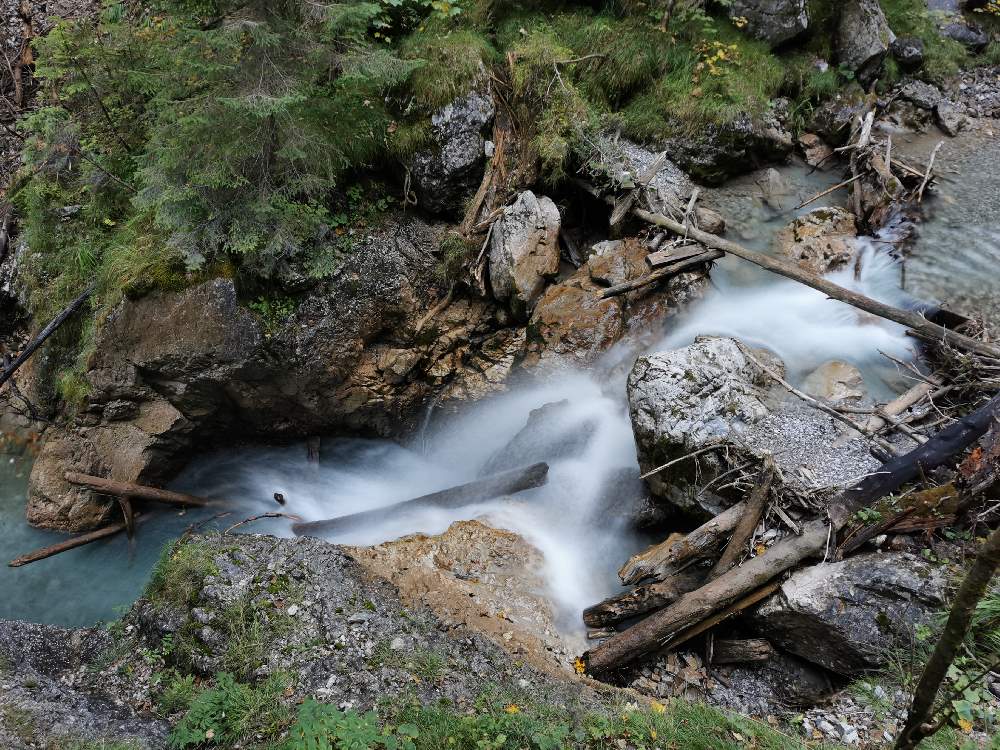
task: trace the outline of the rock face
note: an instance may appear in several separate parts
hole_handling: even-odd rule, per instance
[[[687,347],[639,357],[628,378],[628,400],[640,467],[644,473],[674,460],[683,459],[646,479],[652,493],[677,511],[703,520],[738,500],[740,496],[712,492],[717,476],[738,466],[760,464],[766,454],[772,456],[780,473],[772,487],[776,498],[834,495],[837,487],[880,466],[871,456],[866,441],[845,436],[838,423],[811,407],[786,399],[785,392],[771,389],[766,374],[729,338],[700,337]],[[759,350],[753,354],[759,361],[770,359],[772,369],[783,367],[773,355]]]
[[[765,0],[757,2],[749,0],[736,0],[729,5],[728,12],[731,19],[745,19],[745,28],[751,35],[768,43],[774,48],[798,36],[808,29],[808,18],[805,0]]]
[[[897,37],[890,46],[892,54],[898,63],[901,69],[907,72],[914,72],[922,66],[924,61],[924,43],[919,37],[907,36],[905,37]]]
[[[765,383],[763,373],[749,361],[731,339],[705,338],[679,350],[639,357],[628,378],[628,396],[630,413],[641,469],[645,472],[711,444],[728,440],[747,426],[764,418],[768,412],[762,387]],[[693,485],[699,472],[706,482],[722,467],[718,459],[710,451],[704,461],[682,461],[670,469],[654,475],[647,480],[654,495],[664,498],[681,511],[693,514],[712,512],[716,500],[697,497]]]
[[[690,137],[670,139],[665,145],[673,160],[695,179],[710,185],[718,185],[730,177],[749,172],[763,164],[784,160],[794,148],[792,136],[774,114],[770,113],[757,123],[745,114],[725,126],[709,125],[701,132]]]
[[[443,108],[431,117],[435,147],[414,156],[413,171],[420,206],[432,213],[459,215],[481,181],[486,158],[486,136],[494,118],[494,107],[490,94],[474,91]]]
[[[857,232],[854,214],[842,209],[833,207],[816,209],[798,218],[779,232],[776,238],[777,247],[782,254],[795,261],[804,268],[818,274],[824,274],[842,267],[854,260],[858,250],[855,240]]]
[[[843,5],[837,33],[836,44],[839,61],[855,72],[860,82],[866,85],[874,79],[895,37],[889,26],[878,0],[847,0]]]
[[[560,226],[559,208],[546,196],[538,197],[529,190],[520,194],[514,204],[508,207],[494,226],[490,248],[490,279],[493,295],[497,300],[508,303],[517,317],[526,319],[543,291],[547,281],[559,271],[559,256],[558,237]]]
[[[430,398],[473,399],[501,389],[524,345],[524,330],[500,329],[493,304],[480,300],[457,299],[416,331],[417,324],[443,295],[434,274],[440,229],[412,219],[392,222],[355,241],[354,250],[333,278],[311,291],[285,321],[264,321],[240,303],[232,280],[216,279],[180,292],[165,292],[122,303],[102,328],[87,378],[92,388],[86,408],[65,430],[50,429],[29,483],[28,519],[35,525],[72,531],[93,527],[107,519],[114,506],[67,484],[62,475],[69,470],[155,484],[170,478],[190,455],[195,437],[204,444],[231,434],[292,437],[340,430],[391,435],[406,431]]]
[[[946,581],[943,572],[917,556],[906,554],[872,554],[853,557],[841,562],[819,564],[796,572],[784,583],[778,593],[762,606],[753,617],[754,626],[780,646],[806,660],[847,676],[885,665],[892,646],[909,643],[917,626],[929,624],[935,611],[943,605]]]

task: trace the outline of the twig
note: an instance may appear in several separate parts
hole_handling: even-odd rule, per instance
[[[222,534],[228,534],[234,529],[246,524],[259,520],[267,518],[286,518],[295,522],[301,522],[302,518],[296,515],[279,512],[267,512],[252,516],[242,520],[226,529]]]
[[[943,145],[944,141],[942,140],[935,146],[930,156],[929,162],[921,183],[917,192],[916,201],[918,204],[922,202],[922,197],[925,189],[931,177],[933,167],[938,151]]]
[[[720,443],[719,444],[708,446],[672,460],[641,475],[639,479],[645,479],[658,473],[673,465],[703,453],[726,447],[724,444]]]
[[[859,179],[862,175],[858,174],[813,196],[797,205],[793,210],[799,209],[839,189],[847,186]]]

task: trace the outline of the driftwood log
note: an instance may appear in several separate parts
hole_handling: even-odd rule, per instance
[[[823,520],[815,520],[803,525],[802,535],[785,538],[762,554],[729,571],[585,653],[584,658],[588,671],[597,674],[606,674],[650,653],[675,644],[721,610],[725,611],[758,592],[777,576],[808,558],[822,554],[833,543],[836,532],[843,528],[854,513],[949,460],[985,433],[1000,410],[1000,394],[977,410],[937,433],[925,443],[906,454],[886,462],[881,468],[841,494],[828,509],[830,524]]]
[[[764,512],[767,502],[771,484],[775,470],[773,461],[768,455],[765,459],[763,471],[746,504],[745,511],[739,520],[730,540],[719,558],[708,574],[707,579],[711,580],[720,576],[739,562]]]
[[[1000,360],[1000,347],[973,338],[931,322],[918,312],[897,308],[840,286],[818,275],[811,273],[793,262],[774,256],[751,250],[739,244],[660,214],[633,207],[630,213],[648,223],[668,229],[674,233],[694,240],[709,248],[744,259],[764,269],[799,282],[819,291],[831,298],[840,301],[874,315],[897,323],[911,329],[922,338],[932,341],[942,341],[956,348]],[[600,192],[590,184],[583,181],[576,182],[591,195],[601,197]],[[613,199],[604,198],[606,202],[613,204]],[[610,289],[605,291],[604,296],[609,296]]]
[[[294,524],[291,529],[298,535],[341,533],[403,514],[429,508],[453,509],[538,487],[547,483],[548,463],[540,462],[530,466],[507,471],[423,496],[376,509],[329,519]]]
[[[677,566],[689,560],[707,556],[716,550],[736,527],[746,510],[746,503],[741,501],[680,539],[672,537],[660,544],[652,546],[629,559],[619,571],[619,577],[624,585],[630,585],[647,579],[662,580],[676,571]]]
[[[99,493],[119,497],[148,500],[170,504],[200,507],[208,505],[213,501],[205,498],[128,482],[122,482],[89,475],[72,472],[68,472],[64,475],[67,482],[87,488]]]
[[[669,577],[662,581],[639,586],[630,591],[608,598],[584,610],[583,621],[588,627],[600,628],[622,622],[647,612],[662,608],[675,601],[685,594],[695,590],[702,584],[705,575],[696,571],[685,571]]]
[[[126,522],[121,522],[79,535],[20,556],[8,563],[8,567],[18,567],[62,553],[120,533],[128,528]],[[149,519],[148,515],[135,514],[134,519],[135,525]]]

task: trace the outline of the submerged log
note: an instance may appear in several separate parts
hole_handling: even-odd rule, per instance
[[[751,663],[767,661],[776,651],[767,639],[744,639],[740,640],[726,639],[715,639],[712,648],[711,664]]]
[[[127,529],[128,525],[124,522],[119,522],[48,546],[20,556],[8,563],[8,567],[18,567],[68,551],[117,534]],[[145,521],[150,516],[135,514],[133,523],[137,524]]]
[[[877,471],[840,495],[828,509],[830,526],[823,520],[814,520],[805,525],[801,535],[784,539],[758,557],[753,558],[679,599],[669,606],[585,653],[584,658],[588,671],[597,674],[608,673],[661,648],[675,645],[693,631],[701,632],[719,611],[736,606],[760,590],[777,576],[808,558],[821,554],[832,544],[835,533],[844,527],[853,514],[952,458],[985,433],[1000,410],[1000,394],[977,410],[937,433],[925,443],[906,454],[888,461]]]
[[[685,594],[697,589],[705,577],[697,572],[683,572],[669,577],[665,581],[642,585],[630,591],[606,599],[584,610],[582,619],[586,625],[593,628],[599,628],[615,624],[663,607],[675,601]]]
[[[683,537],[672,536],[662,543],[652,546],[629,559],[619,571],[619,576],[623,584],[628,585],[647,579],[661,580],[672,573],[679,564],[689,560],[708,555],[720,546],[725,538],[735,529],[746,510],[746,503],[741,501]]]
[[[99,493],[120,497],[149,500],[170,504],[200,507],[208,505],[213,501],[205,498],[128,482],[124,482],[72,472],[68,472],[64,475],[67,482],[87,488]]]
[[[401,513],[407,513],[428,508],[453,509],[538,487],[546,484],[549,467],[547,463],[541,462],[526,467],[510,470],[464,484],[405,501],[363,512],[317,521],[293,524],[292,529],[297,535],[343,532],[387,519]]]

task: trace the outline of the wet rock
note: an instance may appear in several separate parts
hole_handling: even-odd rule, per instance
[[[790,191],[787,184],[779,171],[773,168],[768,168],[765,172],[763,180],[759,183],[762,193],[762,197],[764,204],[777,211],[782,210],[784,200],[788,197]]]
[[[862,398],[866,393],[863,376],[856,366],[837,360],[832,360],[823,364],[807,376],[803,382],[802,389],[808,394],[828,402],[837,402]]]
[[[832,148],[825,144],[819,136],[813,133],[803,133],[798,139],[798,144],[802,152],[806,162],[809,166],[821,168],[829,168],[833,166],[832,158],[834,153]]]
[[[889,26],[878,0],[847,0],[842,6],[836,41],[836,45],[839,61],[854,71],[859,81],[864,85],[868,85],[876,76],[895,36]]]
[[[636,467],[623,467],[607,474],[599,491],[595,505],[597,509],[596,522],[600,527],[625,528],[643,530],[663,530],[674,518],[670,509],[657,501],[651,496]]]
[[[934,111],[935,121],[940,129],[947,135],[953,137],[969,127],[970,121],[968,117],[957,107],[952,104],[945,101],[941,101],[935,106]]]
[[[604,286],[614,286],[639,277],[650,270],[645,258],[649,252],[637,239],[628,240],[612,240],[596,243],[592,248],[587,263],[589,274],[593,281]]]
[[[893,647],[909,643],[917,626],[928,624],[945,601],[946,579],[944,572],[917,556],[897,553],[877,554],[855,556],[841,562],[814,565],[794,573],[774,596],[758,609],[752,619],[756,628],[779,646],[811,662],[848,676],[885,665]]]
[[[585,266],[564,282],[549,287],[538,302],[528,324],[525,366],[532,367],[543,365],[562,367],[591,364],[621,338],[625,330],[625,318],[621,297],[602,299],[604,288],[591,281],[589,268]]]
[[[29,290],[24,278],[23,267],[29,251],[26,241],[11,241],[8,246],[6,255],[0,262],[0,310],[7,316],[13,317],[28,307]]]
[[[734,341],[722,338],[703,338],[684,348],[640,357],[629,375],[627,389],[630,413],[641,470],[645,472],[710,445],[723,442],[736,435],[748,424],[761,420],[768,412],[762,387],[766,383],[763,373],[745,357]],[[683,512],[696,515],[718,511],[718,498],[700,496],[694,483],[708,481],[723,468],[719,457],[709,451],[703,460],[680,462],[670,469],[655,474],[647,480],[652,492]]]
[[[761,2],[752,2],[748,0],[735,0],[729,5],[728,12],[730,19],[745,19],[745,30],[754,37],[767,42],[773,49],[803,33],[808,27],[808,18],[805,0],[765,0]]]
[[[941,29],[942,36],[957,41],[976,54],[980,52],[990,43],[990,36],[978,25],[961,21],[957,21],[944,25]]]
[[[933,110],[944,98],[942,92],[934,85],[918,80],[910,80],[900,88],[899,94],[901,98],[912,103],[918,107],[929,111]]]
[[[846,144],[853,126],[869,107],[863,90],[855,84],[846,86],[843,90],[822,104],[815,112],[810,123],[810,129],[816,133],[831,146],[838,147]]]
[[[920,38],[912,36],[896,37],[890,46],[892,54],[902,70],[906,72],[914,72],[922,66],[924,61],[924,44]]]
[[[558,236],[560,225],[559,211],[553,202],[545,196],[537,197],[530,191],[523,191],[511,206],[507,208],[494,226],[491,238],[489,264],[492,293],[497,300],[508,303],[517,317],[526,319],[541,295],[547,282],[559,269],[559,255]]]
[[[854,215],[846,210],[834,207],[816,209],[797,218],[777,234],[776,243],[780,252],[806,269],[818,274],[823,274],[840,268],[854,261],[858,251],[856,241],[857,229]]]
[[[594,435],[597,427],[594,415],[582,413],[567,400],[547,404],[530,412],[526,425],[502,448],[488,460],[481,470],[479,475],[484,476],[524,466],[540,461],[551,462],[556,459],[581,454]]]
[[[785,160],[795,146],[791,135],[776,113],[772,111],[756,122],[747,115],[738,116],[733,122],[723,125],[710,124],[698,133],[691,136],[669,139],[665,145],[673,160],[691,176],[709,185],[719,185],[730,177],[752,171],[763,164]]]
[[[432,125],[435,147],[415,155],[412,171],[420,207],[432,213],[459,215],[481,181],[486,159],[486,137],[494,116],[494,107],[490,94],[474,91],[442,108],[432,116]]]

